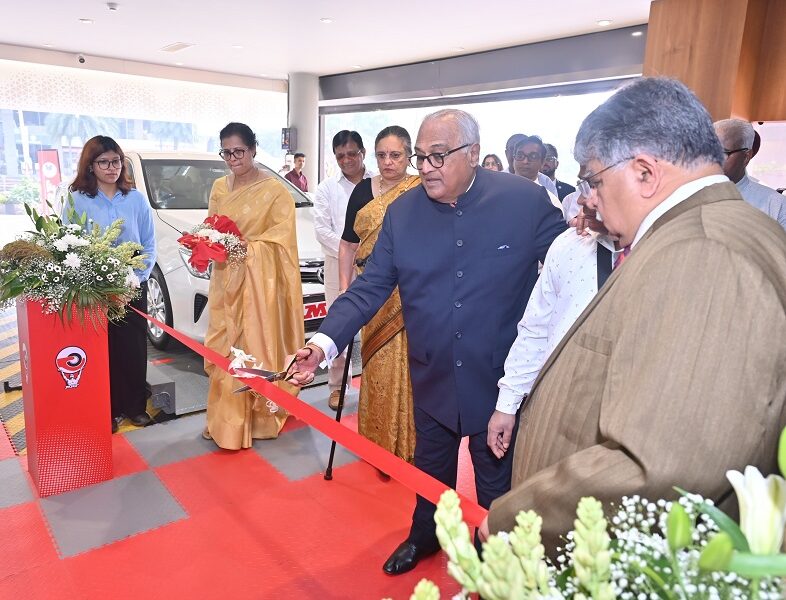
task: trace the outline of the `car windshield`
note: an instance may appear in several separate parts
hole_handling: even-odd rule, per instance
[[[142,163],[148,196],[155,209],[207,209],[210,192],[215,180],[230,173],[223,160],[195,159],[142,159]],[[266,175],[273,176],[283,184],[291,195],[297,207],[312,206],[311,201],[299,190],[288,181],[261,163],[255,163]]]

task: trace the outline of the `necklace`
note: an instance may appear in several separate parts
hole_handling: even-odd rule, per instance
[[[393,183],[389,187],[385,188],[384,181],[380,175],[378,182],[379,196],[383,195],[384,193],[388,192],[394,188],[404,180],[402,179]]]

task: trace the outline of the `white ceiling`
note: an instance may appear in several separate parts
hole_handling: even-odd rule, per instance
[[[306,72],[324,75],[434,59],[603,30],[597,24],[598,19],[612,19],[611,28],[642,24],[648,21],[650,0],[417,0],[405,2],[394,0],[279,0],[117,0],[117,11],[110,11],[102,0],[10,0],[3,9],[0,43],[94,56],[249,76],[284,79],[290,72]],[[159,50],[163,47],[178,42],[195,44],[173,55]],[[94,20],[89,26],[79,22],[80,17]],[[332,18],[332,23],[321,23],[321,18]]]

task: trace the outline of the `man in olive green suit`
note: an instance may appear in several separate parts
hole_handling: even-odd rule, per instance
[[[724,472],[751,464],[766,473],[775,470],[777,439],[786,421],[786,236],[775,221],[746,203],[721,171],[724,155],[707,111],[685,86],[674,80],[644,78],[618,92],[586,118],[577,136],[575,154],[584,174],[582,185],[588,207],[597,210],[609,231],[631,250],[545,363],[522,412],[515,450],[511,491],[494,502],[480,535],[513,528],[516,513],[530,508],[542,515],[544,544],[551,553],[572,526],[576,505],[583,495],[618,503],[622,495],[675,498],[674,485],[712,498],[724,508],[734,500]]]

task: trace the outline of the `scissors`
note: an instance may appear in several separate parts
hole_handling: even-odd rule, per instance
[[[296,362],[297,356],[296,353],[287,365],[284,370],[277,372],[269,371],[261,369],[249,368],[239,368],[233,369],[237,372],[245,373],[251,375],[262,378],[269,382],[273,382],[286,380],[288,377],[289,371]],[[246,385],[232,391],[235,393],[239,393],[247,391],[251,389],[251,386]],[[310,348],[306,348],[310,354],[306,355],[309,356],[313,350]]]

